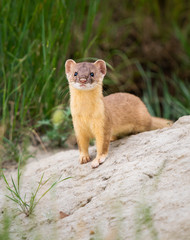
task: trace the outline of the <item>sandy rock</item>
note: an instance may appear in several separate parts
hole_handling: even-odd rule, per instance
[[[11,233],[12,239],[18,240],[23,239],[34,240],[38,235],[39,239],[51,239],[66,240],[74,239],[78,240],[101,239],[109,240],[124,239],[136,239],[185,240],[190,239],[190,130],[190,116],[184,116],[177,121],[172,127],[163,129],[134,135],[111,143],[108,159],[101,166],[96,169],[92,169],[89,163],[80,166],[78,160],[79,154],[78,150],[72,150],[58,153],[40,160],[36,159],[28,164],[23,171],[23,175],[22,192],[28,196],[37,185],[43,172],[46,180],[48,178],[56,179],[60,176],[72,178],[62,182],[42,199],[37,206],[33,217],[25,217],[24,214],[17,215],[11,225]],[[3,181],[0,180],[1,191],[0,198],[0,208],[2,209],[6,207],[12,210],[16,207],[11,201],[7,201],[4,195],[6,193]],[[90,148],[90,155],[95,157],[95,147]],[[16,174],[14,171],[13,175],[15,178]]]

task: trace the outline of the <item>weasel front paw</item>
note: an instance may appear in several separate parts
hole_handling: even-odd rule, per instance
[[[90,161],[90,159],[89,155],[81,155],[79,159],[80,163],[83,164],[84,164]]]
[[[93,167],[91,168],[96,168],[97,167],[102,163],[104,162],[107,156],[108,155],[102,155],[97,157],[92,161],[91,166]]]
[[[91,166],[93,168],[95,168],[99,166],[99,159],[96,158],[92,161]]]

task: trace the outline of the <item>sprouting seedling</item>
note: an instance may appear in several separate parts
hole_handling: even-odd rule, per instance
[[[43,197],[56,185],[70,178],[72,177],[63,178],[62,180],[61,176],[54,182],[37,200],[37,195],[40,189],[48,182],[49,182],[50,178],[48,178],[43,184],[44,172],[42,175],[37,188],[34,192],[32,192],[30,199],[28,202],[24,199],[26,199],[26,194],[23,199],[23,197],[21,197],[20,190],[20,181],[21,177],[20,168],[20,164],[18,165],[17,178],[17,183],[16,185],[11,175],[11,181],[13,186],[11,187],[5,176],[3,172],[2,171],[2,176],[3,178],[10,195],[6,195],[6,197],[17,204],[19,210],[27,216],[31,215],[33,213],[36,206]]]

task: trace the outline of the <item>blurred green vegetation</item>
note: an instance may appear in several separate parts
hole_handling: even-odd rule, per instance
[[[8,214],[6,210],[4,211],[2,211],[3,217],[0,222],[0,239],[4,240],[8,240],[12,239],[10,237],[10,232],[11,218]]]
[[[66,108],[69,100],[68,86],[64,71],[64,63],[67,58],[73,58],[77,61],[90,60],[102,58],[114,68],[109,68],[108,73],[105,79],[104,92],[107,94],[118,91],[127,91],[142,97],[150,111],[154,115],[170,118],[174,120],[183,115],[190,114],[190,88],[189,84],[190,72],[190,2],[185,0],[157,0],[153,1],[147,0],[121,1],[112,0],[108,1],[92,0],[57,0],[53,1],[49,0],[24,0],[1,0],[0,5],[0,133],[6,146],[7,142],[18,145],[25,141],[24,131],[27,137],[32,129],[36,129],[39,135],[45,134],[44,125],[39,128],[39,121],[51,121],[51,117],[55,108],[61,104]],[[66,125],[63,135],[67,137],[71,130],[68,126],[68,119],[61,124]],[[60,132],[56,133],[60,137]]]

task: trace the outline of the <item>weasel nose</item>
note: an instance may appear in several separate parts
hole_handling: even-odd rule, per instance
[[[87,79],[85,78],[81,78],[79,81],[82,83],[86,83],[87,81]]]

